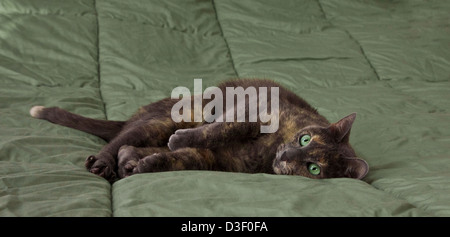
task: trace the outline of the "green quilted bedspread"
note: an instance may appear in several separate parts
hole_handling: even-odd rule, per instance
[[[102,0],[0,0],[0,216],[450,216],[450,1],[421,1],[417,0],[385,1],[291,0],[287,1],[233,0],[194,1]],[[350,140],[358,155],[369,162],[370,171],[364,180],[342,179],[314,180],[302,177],[201,171],[186,171],[140,174],[119,181],[111,185],[105,180],[84,170],[84,161],[87,156],[95,153],[106,143],[100,138],[30,117],[28,110],[34,105],[57,106],[82,115],[98,119],[125,120],[141,106],[169,96],[172,89],[178,86],[193,88],[193,78],[202,78],[204,89],[228,78],[269,78],[275,80],[307,100],[332,122],[352,112],[358,112]]]

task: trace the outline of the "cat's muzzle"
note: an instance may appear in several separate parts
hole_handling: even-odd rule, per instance
[[[284,144],[281,144],[278,148],[276,154],[276,156],[273,162],[273,169],[275,174],[280,174],[282,175],[289,174],[292,172],[288,164],[289,160],[291,160],[287,151],[288,151],[288,147]]]

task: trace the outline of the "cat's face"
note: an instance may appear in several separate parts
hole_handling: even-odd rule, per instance
[[[276,157],[273,163],[273,169],[276,174],[299,175],[315,179],[344,177],[362,179],[368,172],[368,164],[363,160],[358,158],[349,143],[350,130],[356,114],[352,114],[327,127],[313,126],[306,127],[300,130],[293,138],[290,142],[280,145],[277,150]]]

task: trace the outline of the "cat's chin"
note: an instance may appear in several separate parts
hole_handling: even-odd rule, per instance
[[[273,165],[273,169],[274,173],[278,175],[282,175],[286,174],[284,167],[286,167],[286,162],[284,161],[280,161],[282,162],[275,160]]]

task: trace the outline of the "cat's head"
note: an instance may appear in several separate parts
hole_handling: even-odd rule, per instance
[[[273,163],[274,172],[278,174],[299,175],[317,179],[345,177],[359,179],[364,178],[369,169],[368,164],[363,160],[357,157],[353,149],[349,143],[349,139],[351,127],[357,114],[353,113],[334,123],[327,127],[315,126],[309,126],[302,129],[296,134],[290,142],[280,145],[277,150],[276,157]]]

